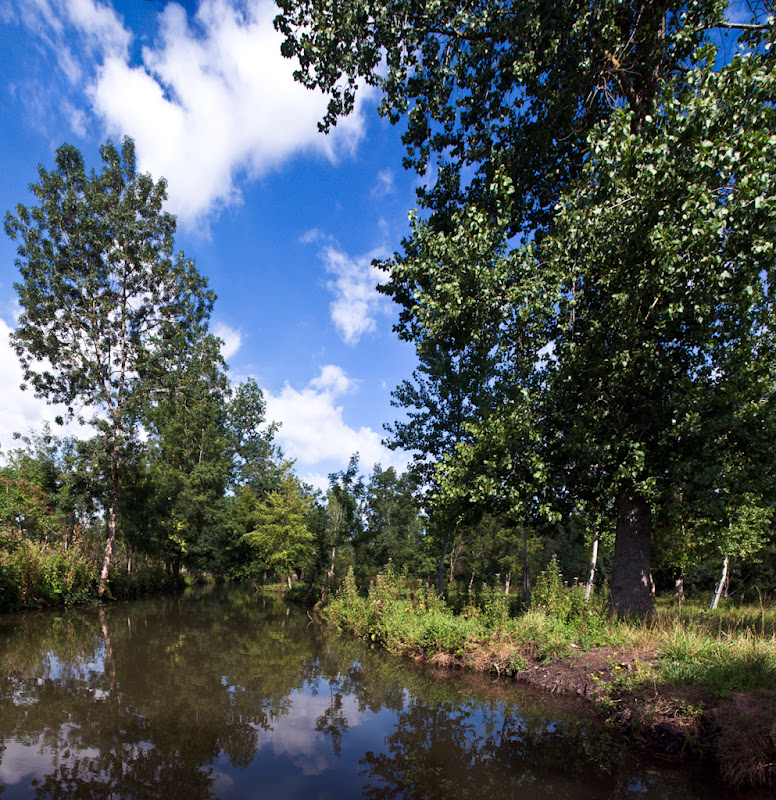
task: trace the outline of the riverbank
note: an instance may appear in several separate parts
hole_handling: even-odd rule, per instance
[[[0,533],[0,612],[8,612],[68,606],[98,601],[97,588],[102,555],[97,548],[82,545],[66,548],[62,546],[36,543],[5,533]],[[170,575],[158,562],[136,563],[128,570],[127,560],[117,559],[109,574],[106,599],[127,600],[155,594],[177,593],[183,590],[186,584],[183,577]]]
[[[660,608],[654,620],[624,622],[610,619],[598,598],[585,604],[582,587],[565,587],[557,574],[545,574],[535,590],[533,611],[512,618],[507,597],[494,595],[455,614],[427,587],[402,579],[389,572],[374,581],[366,598],[360,595],[351,574],[339,593],[322,611],[327,621],[400,655],[439,666],[489,672],[559,694],[583,696],[605,720],[625,730],[635,741],[672,758],[703,758],[715,761],[724,780],[736,788],[776,789],[776,613],[766,608],[721,611],[713,615],[692,607]]]

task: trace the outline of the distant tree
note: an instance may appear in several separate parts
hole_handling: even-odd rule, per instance
[[[218,338],[204,331],[197,341],[183,341],[184,350],[169,352],[155,402],[148,410],[150,473],[156,497],[154,528],[163,534],[161,544],[163,554],[176,574],[183,560],[188,566],[203,568],[211,566],[217,550],[221,549],[220,534],[224,527],[223,499],[230,477],[234,444],[227,420],[229,384]]]
[[[22,311],[12,342],[24,369],[25,382],[33,385],[36,395],[67,406],[69,415],[88,422],[99,430],[108,462],[107,536],[98,589],[100,596],[105,590],[116,536],[120,469],[123,449],[136,433],[137,421],[153,387],[158,383],[159,353],[171,340],[196,333],[207,321],[215,297],[190,260],[173,255],[174,217],[163,210],[167,184],[137,173],[133,140],[124,138],[120,152],[110,141],[100,148],[103,170],[87,172],[81,152],[65,144],[56,153],[56,168],[51,171],[39,166],[39,180],[30,187],[39,204],[33,207],[17,206],[16,214],[5,214],[5,231],[19,243],[17,263],[22,279],[16,286]]]
[[[248,485],[260,495],[276,487],[283,471],[284,455],[274,439],[280,424],[266,421],[266,402],[262,391],[254,379],[250,378],[234,387],[227,409],[227,422],[233,454],[232,486]]]
[[[418,501],[414,494],[417,487],[413,476],[409,473],[398,474],[392,466],[384,470],[376,464],[364,491],[364,520],[363,529],[354,542],[356,569],[362,582],[367,575],[371,577],[391,560],[397,568],[407,567],[413,574],[418,574],[425,565],[421,563],[425,554],[423,546],[424,525]]]
[[[257,503],[252,512],[253,529],[244,534],[242,539],[267,567],[286,574],[289,589],[291,587],[291,573],[307,565],[313,556],[313,536],[308,527],[308,520],[313,500],[292,473],[290,463],[286,462],[278,487]]]
[[[363,526],[362,514],[363,510],[364,484],[363,478],[359,471],[359,454],[355,453],[350,459],[346,470],[329,474],[329,488],[327,492],[328,532],[328,544],[331,550],[331,557],[322,592],[324,598],[334,578],[339,549],[346,543],[350,543],[361,534]]]

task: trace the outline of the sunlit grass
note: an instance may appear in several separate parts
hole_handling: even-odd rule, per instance
[[[351,577],[325,612],[331,622],[396,653],[447,654],[463,659],[477,651],[506,646],[525,656],[546,663],[566,659],[592,649],[619,651],[643,651],[643,665],[629,675],[630,689],[640,682],[660,685],[697,684],[720,696],[735,691],[770,690],[776,687],[776,611],[763,605],[735,607],[732,603],[714,611],[690,603],[658,604],[656,615],[645,619],[618,620],[608,615],[603,597],[583,607],[567,596],[557,593],[530,611],[510,616],[507,599],[495,593],[480,599],[479,605],[469,603],[457,615],[433,592],[389,572],[378,577],[366,598],[359,594]]]

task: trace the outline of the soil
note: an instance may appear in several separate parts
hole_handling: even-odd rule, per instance
[[[679,760],[702,757],[716,762],[723,778],[729,785],[741,789],[776,790],[776,685],[772,692],[738,693],[725,697],[716,696],[703,686],[641,686],[640,692],[616,688],[619,676],[646,669],[657,656],[648,650],[620,651],[604,648],[578,652],[573,657],[546,664],[524,656],[518,664],[525,667],[515,671],[515,650],[506,646],[499,649],[484,649],[462,656],[441,653],[428,657],[418,654],[415,660],[426,661],[437,667],[465,668],[498,673],[519,682],[561,695],[585,697],[596,712],[654,752]]]

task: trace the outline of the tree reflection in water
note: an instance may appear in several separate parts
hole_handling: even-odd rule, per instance
[[[464,798],[497,797],[573,799],[633,796],[655,798],[701,796],[645,780],[605,731],[598,731],[572,714],[548,713],[546,704],[516,693],[513,686],[462,676],[439,678],[310,623],[305,614],[252,597],[250,591],[231,590],[190,597],[137,602],[102,608],[0,617],[0,780],[14,797],[67,798],[199,798],[275,797]]]

